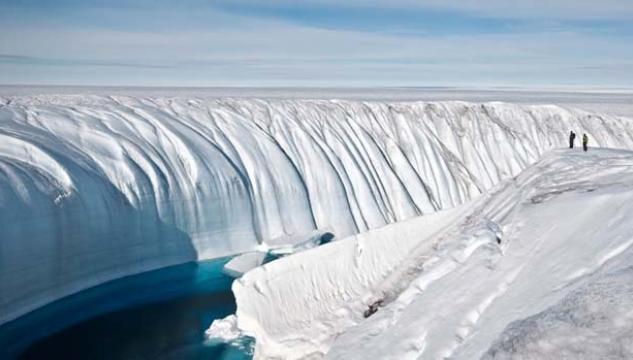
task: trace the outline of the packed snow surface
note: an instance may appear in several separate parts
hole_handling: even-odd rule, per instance
[[[453,209],[389,225],[275,261],[247,273],[232,285],[237,301],[237,324],[229,334],[234,337],[236,332],[256,337],[255,357],[261,359],[329,358],[334,359],[505,359],[509,358],[532,359],[633,359],[633,237],[633,151],[592,148],[586,153],[579,149],[553,150],[517,176],[504,181],[476,199]],[[231,317],[226,324],[217,322],[216,329],[236,322]]]
[[[90,95],[8,96],[0,100],[0,324],[59,297],[111,279],[180,262],[255,251],[281,239],[294,251],[288,240],[305,241],[305,235],[317,230],[341,238],[459,205],[530,166],[548,149],[566,146],[568,130],[588,133],[594,146],[633,148],[632,121],[624,117],[602,116],[555,106],[532,106],[497,103],[477,104],[458,102],[363,102],[359,101],[160,98]]]
[[[560,302],[533,316],[511,323],[482,358],[487,359],[509,359],[513,358],[536,359],[630,359],[633,355],[633,267],[629,266],[606,273],[566,296]]]

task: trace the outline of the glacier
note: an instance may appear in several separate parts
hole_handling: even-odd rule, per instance
[[[591,146],[633,148],[632,120],[626,117],[603,115],[552,105],[516,105],[504,103],[430,102],[392,102],[337,100],[223,99],[89,95],[27,95],[0,97],[0,310],[0,324],[56,299],[118,277],[188,261],[256,251],[279,239],[293,239],[300,245],[316,231],[327,232],[339,239],[457,206],[476,197],[535,163],[548,150],[566,145],[569,129],[590,134]]]

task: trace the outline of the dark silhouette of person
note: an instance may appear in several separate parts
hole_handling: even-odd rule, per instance
[[[570,149],[573,149],[574,145],[574,142],[576,135],[573,131],[570,131],[569,141],[569,145]]]
[[[588,149],[588,141],[589,139],[586,133],[584,134],[583,135],[582,141],[583,145],[583,150],[586,152]]]

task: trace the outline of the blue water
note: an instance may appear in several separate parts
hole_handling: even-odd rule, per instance
[[[0,327],[0,359],[211,359],[240,360],[253,358],[247,345],[239,347],[225,344],[205,344],[204,333],[213,320],[235,312],[235,301],[230,290],[232,279],[220,271],[229,258],[174,266],[112,281],[78,293],[52,303]]]

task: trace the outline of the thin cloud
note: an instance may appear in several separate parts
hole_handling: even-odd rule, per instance
[[[49,58],[7,54],[0,54],[0,63],[10,64],[25,65],[64,66],[82,66],[105,67],[147,68],[148,69],[164,69],[173,68],[173,65],[167,65],[149,64],[125,62],[78,59],[71,59]]]
[[[380,0],[357,0],[342,2],[335,0],[310,0],[298,2],[291,0],[269,0],[265,2],[257,0],[220,0],[209,3],[221,7],[230,4],[235,7],[241,6],[246,8],[254,6],[270,10],[288,8],[308,9],[313,8],[325,8],[334,11],[347,8],[373,9],[378,15],[382,10],[437,11],[453,11],[474,16],[494,18],[519,19],[566,19],[570,20],[613,19],[628,19],[633,18],[633,4],[628,0],[552,0],[546,1],[524,0],[517,0],[511,1],[503,0],[393,0],[388,2]]]

